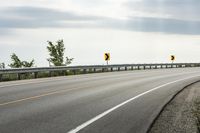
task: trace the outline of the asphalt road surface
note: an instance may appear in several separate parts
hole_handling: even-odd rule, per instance
[[[129,71],[82,75],[62,77],[29,80],[0,83],[0,133],[74,133],[78,132],[83,133],[145,133],[148,129],[150,125],[161,109],[176,92],[192,82],[200,80],[200,68],[179,68],[175,69],[163,69],[151,70]]]

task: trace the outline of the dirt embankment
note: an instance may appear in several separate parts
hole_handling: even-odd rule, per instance
[[[196,83],[187,87],[180,93],[166,106],[157,119],[150,130],[149,133],[199,133],[200,131],[200,82],[199,82],[197,83]]]

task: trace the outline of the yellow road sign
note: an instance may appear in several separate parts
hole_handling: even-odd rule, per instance
[[[173,55],[171,55],[171,61],[174,61],[175,60],[175,56]]]
[[[110,59],[110,53],[105,53],[104,56],[105,61],[109,61]]]

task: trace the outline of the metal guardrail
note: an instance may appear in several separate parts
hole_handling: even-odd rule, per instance
[[[18,76],[19,81],[22,78],[20,78],[22,74],[30,73],[34,73],[34,77],[37,78],[38,73],[41,72],[49,72],[49,76],[51,76],[51,72],[59,72],[57,71],[63,72],[70,71],[76,74],[77,71],[81,71],[81,72],[85,73],[89,70],[93,72],[103,72],[112,71],[131,70],[150,69],[154,69],[171,68],[175,68],[194,67],[200,67],[200,63],[162,63],[164,64],[161,63],[157,64],[127,64],[109,65],[99,65],[81,66],[73,66],[65,67],[67,66],[53,67],[45,67],[27,68],[23,68],[5,69],[0,69],[0,81],[2,80],[2,76],[5,74],[17,74]]]

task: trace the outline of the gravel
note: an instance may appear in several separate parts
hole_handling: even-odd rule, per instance
[[[198,128],[198,120],[197,118],[199,117],[200,118],[200,114],[199,116],[198,115],[200,110],[196,110],[199,108],[200,108],[200,82],[196,83],[187,87],[172,100],[164,109],[158,117],[157,119],[150,130],[149,129],[149,133],[197,133],[199,132],[197,126]]]

